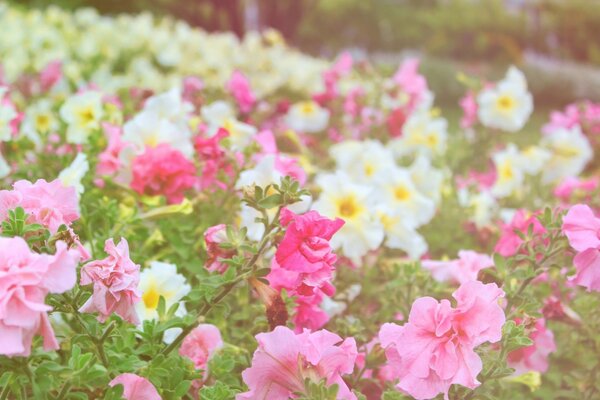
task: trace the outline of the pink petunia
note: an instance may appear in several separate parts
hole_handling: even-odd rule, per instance
[[[193,187],[197,183],[196,169],[193,163],[189,160],[179,151],[166,144],[159,144],[159,146],[146,148],[145,152],[134,159],[132,165],[132,172],[133,178],[131,184],[132,189],[140,194],[155,195],[164,195],[169,203],[182,203],[185,191]]]
[[[109,384],[109,386],[113,387],[117,385],[123,385],[124,389],[123,396],[126,400],[161,400],[159,393],[149,380],[134,374],[128,373],[124,373],[113,379]]]
[[[111,175],[118,171],[122,164],[122,162],[119,156],[122,150],[128,145],[124,142],[121,139],[122,132],[120,127],[108,123],[104,123],[102,126],[107,142],[107,147],[98,155],[98,163],[96,169],[97,174],[102,176],[107,175]]]
[[[215,326],[211,324],[200,324],[185,337],[179,350],[180,355],[186,357],[192,361],[196,369],[206,370],[207,368],[208,362],[216,351],[223,347],[223,343],[219,329]]]
[[[79,253],[75,250],[69,250],[64,242],[60,241],[56,243],[56,255],[38,254],[32,252],[25,241],[21,237],[7,238],[0,237],[0,338],[0,354],[8,356],[26,356],[30,355],[33,337],[40,334],[43,338],[43,346],[45,350],[54,350],[59,348],[47,315],[52,308],[45,304],[45,298],[50,293],[62,293],[71,289],[76,284],[76,267],[79,261]]]
[[[261,399],[278,400],[286,400],[293,397],[294,393],[306,394],[305,380],[315,381],[324,380],[327,387],[337,383],[339,389],[336,399],[345,400],[356,400],[356,396],[352,393],[341,376],[351,374],[354,369],[357,352],[356,344],[353,338],[343,339],[337,335],[326,330],[311,332],[306,330],[298,334],[286,327],[278,326],[270,333],[261,333],[256,336],[258,347],[253,356],[251,366],[242,372],[242,377],[250,391],[236,395],[236,400],[257,400]]]
[[[430,271],[435,280],[441,282],[449,281],[460,284],[477,279],[478,274],[480,270],[494,266],[493,260],[487,255],[468,250],[462,250],[458,252],[458,260],[440,261],[426,260],[422,261],[422,266]]]
[[[595,216],[593,211],[586,205],[574,205],[563,218],[562,232],[566,235],[571,246],[578,252],[574,258],[573,262],[576,269],[576,275],[570,279],[575,283],[588,289],[588,291],[600,291],[600,219]]]
[[[525,210],[520,209],[516,212],[509,224],[503,224],[500,238],[497,243],[494,250],[496,252],[504,257],[509,257],[515,255],[518,251],[519,247],[523,244],[523,241],[515,231],[518,231],[526,234],[531,224],[532,225],[533,235],[540,236],[546,232],[546,230],[536,217],[536,214],[532,214]]]
[[[206,267],[208,271],[213,272],[223,273],[227,270],[228,265],[220,261],[221,257],[223,259],[231,258],[236,252],[232,250],[221,248],[220,244],[227,241],[226,228],[226,224],[220,224],[208,228],[205,232],[204,236],[207,252],[207,256]]]
[[[249,82],[245,75],[236,70],[233,73],[227,84],[227,90],[235,99],[240,109],[243,113],[247,113],[251,111],[256,101],[256,97],[252,90]]]
[[[111,314],[115,313],[125,320],[133,324],[139,324],[139,319],[135,310],[135,305],[141,298],[138,289],[140,266],[134,263],[129,256],[129,248],[126,239],[122,238],[117,246],[111,238],[105,241],[105,250],[108,255],[105,259],[92,261],[82,267],[80,285],[86,285],[93,284],[93,294],[81,308],[79,312],[90,313],[99,312],[98,320],[103,323]]]
[[[485,342],[495,343],[501,339],[501,330],[505,320],[504,313],[497,300],[505,294],[493,283],[487,285],[477,281],[471,281],[461,285],[453,295],[458,305],[454,309],[448,300],[438,301],[430,297],[419,298],[413,303],[407,323],[402,326],[391,323],[384,324],[380,330],[379,339],[385,351],[388,363],[399,382],[396,387],[417,399],[432,399],[442,392],[448,399],[448,392],[452,384],[459,384],[473,389],[480,384],[476,378],[482,368],[482,361],[473,349]]]
[[[460,122],[460,128],[465,129],[471,128],[477,121],[477,117],[478,107],[473,91],[469,91],[460,101],[459,103],[463,111],[463,115]]]
[[[542,373],[547,371],[549,364],[548,357],[550,353],[556,351],[556,347],[553,333],[546,326],[545,319],[541,318],[536,320],[534,328],[529,336],[533,343],[532,345],[510,352],[507,360],[510,367],[515,369],[515,374],[519,375],[531,371],[536,371]]]

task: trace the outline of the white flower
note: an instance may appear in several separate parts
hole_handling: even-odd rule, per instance
[[[342,249],[343,255],[349,258],[359,266],[362,257],[369,251],[377,249],[382,243],[384,236],[384,230],[381,222],[374,212],[373,187],[353,183],[348,175],[341,171],[335,173],[318,175],[316,181],[322,190],[319,198],[313,205],[313,209],[330,218],[339,217],[345,221],[344,225],[331,240],[331,244],[334,249]]]
[[[76,157],[72,163],[66,168],[62,170],[59,174],[58,178],[62,183],[63,185],[68,187],[71,186],[75,187],[77,192],[79,195],[84,192],[84,188],[81,182],[83,178],[89,169],[89,164],[85,153],[78,153]]]
[[[86,143],[89,135],[93,130],[99,129],[101,119],[103,115],[102,96],[99,92],[93,91],[87,91],[82,93],[76,94],[67,99],[60,109],[60,117],[68,124],[67,135],[67,140],[69,143],[80,144]]]
[[[420,258],[426,252],[428,247],[425,240],[416,230],[412,221],[406,219],[404,213],[398,209],[394,209],[388,206],[383,205],[377,208],[377,214],[384,228],[386,237],[385,246],[389,248],[398,249],[402,250],[407,253],[410,258],[415,260]]]
[[[592,160],[593,156],[593,150],[587,138],[581,131],[580,126],[575,126],[569,130],[563,128],[555,130],[542,138],[541,145],[548,150],[552,154],[550,160],[544,165],[543,180],[546,183],[555,182],[567,177],[574,177],[580,174],[585,168],[588,162]]]
[[[3,90],[4,89],[0,88],[0,142],[5,141],[10,141],[12,138],[12,128],[10,125],[12,120],[17,117],[17,113],[14,107],[11,102],[6,102],[6,103],[2,101],[3,94]]]
[[[389,142],[389,146],[396,156],[399,157],[416,154],[421,154],[430,157],[443,154],[446,150],[447,138],[447,122],[444,118],[438,117],[432,117],[431,112],[427,111],[422,111],[414,114],[409,117],[402,128],[402,136]]]
[[[177,273],[177,269],[176,265],[157,261],[150,262],[150,267],[142,270],[140,274],[140,281],[138,287],[142,294],[142,300],[136,304],[136,310],[141,321],[148,320],[154,320],[158,318],[157,309],[161,295],[165,300],[165,304],[167,310],[190,292],[191,288],[183,275]],[[182,311],[185,316],[185,310],[180,303],[178,313]]]
[[[533,110],[533,99],[527,88],[527,84],[524,76],[522,72],[513,66],[511,66],[503,80],[497,83],[496,87],[483,89],[479,94],[477,98],[479,119],[484,126],[495,128],[511,132],[519,131],[526,123]]]
[[[524,180],[524,173],[522,168],[523,162],[522,156],[517,147],[511,142],[505,149],[494,154],[492,157],[496,170],[496,180],[492,188],[492,194],[498,198],[508,197],[521,188]]]
[[[1,153],[0,154],[0,179],[7,177],[10,173],[11,172],[11,168],[10,167]]]
[[[216,101],[202,108],[201,113],[203,119],[207,122],[208,126],[207,132],[210,136],[214,136],[220,128],[226,129],[229,134],[228,139],[231,149],[235,151],[241,151],[251,143],[257,132],[256,127],[239,121],[235,118],[235,113],[233,109],[227,102],[221,101]]]
[[[336,162],[337,168],[342,170],[350,176],[357,182],[366,183],[371,183],[378,178],[385,179],[390,170],[395,167],[395,161],[392,153],[378,141],[373,140],[361,141],[347,140],[330,147],[330,154]]]
[[[54,131],[58,128],[58,120],[52,110],[52,104],[50,100],[46,99],[42,99],[28,107],[26,110],[24,120],[21,126],[22,133],[34,143],[37,149],[40,149],[42,145],[41,135],[44,135]]]
[[[409,168],[409,173],[414,184],[420,192],[433,201],[436,205],[439,203],[441,196],[441,189],[444,178],[444,174],[442,171],[432,167],[430,159],[422,155],[417,157],[417,158]]]
[[[480,228],[490,225],[498,210],[498,205],[496,200],[492,194],[488,191],[482,191],[471,195],[465,187],[458,192],[459,205],[472,210],[472,215],[471,219],[479,229]]]
[[[524,172],[530,175],[536,175],[541,172],[545,168],[546,164],[550,159],[552,155],[549,151],[538,146],[528,146],[525,150],[521,151],[521,166]]]
[[[329,111],[313,101],[302,101],[291,106],[285,118],[286,124],[292,129],[299,132],[308,133],[314,133],[322,131],[327,127],[329,120]]]

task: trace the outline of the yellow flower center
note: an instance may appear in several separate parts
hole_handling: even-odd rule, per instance
[[[78,115],[80,121],[82,125],[87,125],[91,123],[95,122],[95,117],[94,110],[90,107],[86,107],[84,108],[79,110]]]
[[[353,196],[348,196],[341,199],[337,202],[338,214],[345,218],[351,218],[356,216],[360,211],[361,207]]]
[[[510,112],[516,106],[515,102],[513,98],[507,95],[501,95],[497,100],[496,105],[498,109],[502,112]]]
[[[300,108],[301,112],[306,115],[310,115],[314,113],[316,110],[316,105],[312,102],[303,102],[302,104],[301,102]]]
[[[152,309],[156,309],[158,306],[160,295],[157,290],[153,287],[150,288],[150,289],[145,292],[142,296],[143,301],[146,308]]]
[[[514,175],[514,172],[512,166],[508,163],[503,163],[499,168],[499,173],[500,179],[504,181],[512,179]]]
[[[375,167],[371,164],[366,164],[364,169],[365,173],[365,175],[369,177],[373,175],[375,171]]]
[[[401,186],[396,187],[394,191],[394,196],[396,200],[401,201],[405,201],[409,199],[411,195],[411,193],[409,189],[404,185],[399,185]]]
[[[50,124],[50,119],[49,115],[41,114],[37,116],[36,117],[35,121],[36,129],[38,132],[45,132],[49,130]]]

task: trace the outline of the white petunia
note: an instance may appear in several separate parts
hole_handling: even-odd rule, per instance
[[[414,184],[420,192],[433,201],[436,205],[440,202],[441,196],[441,189],[444,178],[444,173],[440,170],[433,167],[429,158],[422,155],[417,157],[417,158],[409,168],[409,173]]]
[[[285,118],[286,124],[292,129],[299,132],[308,133],[316,133],[322,131],[327,127],[329,120],[329,111],[313,101],[302,101],[291,106]]]
[[[522,187],[524,181],[523,160],[522,156],[517,147],[511,142],[505,149],[495,153],[492,157],[496,170],[496,180],[492,188],[492,194],[498,198],[508,197],[517,191]]]
[[[588,163],[593,157],[593,150],[587,138],[581,131],[580,126],[576,126],[570,129],[563,128],[555,130],[542,138],[541,145],[551,153],[551,159],[545,164],[543,172],[543,182],[548,183],[556,182],[568,177],[576,177],[583,171]]]
[[[100,128],[100,122],[103,116],[102,94],[96,91],[87,91],[72,96],[67,99],[60,109],[60,117],[68,124],[67,133],[67,142],[75,144],[85,144],[91,132]]]
[[[511,65],[504,79],[497,83],[494,87],[488,88],[484,88],[477,97],[478,109],[478,116],[481,123],[485,126],[511,132],[519,131],[526,123],[533,110],[533,99],[527,88],[527,84],[524,76],[522,72]]]
[[[336,162],[337,168],[343,170],[357,182],[366,183],[370,183],[377,179],[384,179],[391,169],[395,168],[395,161],[392,152],[380,143],[382,142],[373,140],[361,141],[348,140],[335,145],[330,148],[330,154]]]
[[[84,192],[84,187],[81,182],[83,178],[89,169],[89,163],[87,157],[85,153],[78,153],[75,159],[68,167],[64,169],[59,173],[58,178],[62,183],[63,185],[67,187],[71,186],[76,188],[76,190],[79,195]]]
[[[420,154],[430,157],[443,154],[446,150],[447,142],[447,122],[444,118],[438,117],[432,117],[431,112],[427,111],[422,111],[414,114],[409,117],[402,128],[402,136],[394,139],[390,141],[388,146],[394,153],[398,157]]]
[[[257,132],[257,128],[251,125],[238,121],[235,117],[235,113],[233,109],[227,102],[221,101],[216,101],[202,108],[201,113],[203,119],[208,125],[208,133],[211,137],[216,134],[221,127],[229,133],[228,139],[231,149],[239,152],[252,143],[253,139]]]

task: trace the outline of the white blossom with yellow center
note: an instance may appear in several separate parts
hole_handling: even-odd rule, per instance
[[[58,178],[64,186],[68,187],[70,186],[74,187],[80,196],[84,191],[84,187],[81,181],[89,169],[89,163],[87,157],[85,153],[78,153],[76,157],[72,163],[67,167],[60,172]]]
[[[12,138],[12,129],[10,125],[12,120],[17,117],[17,113],[13,105],[9,103],[4,103],[2,100],[5,92],[5,88],[0,88],[0,142],[5,141],[10,141]]]
[[[525,77],[522,72],[511,65],[504,79],[499,82],[493,87],[483,89],[477,97],[478,109],[478,117],[483,125],[489,127],[511,132],[515,132],[521,129],[526,123],[533,110],[533,99],[531,93],[529,93]]]
[[[496,170],[496,180],[492,188],[492,194],[498,198],[502,198],[510,196],[522,188],[524,180],[523,161],[523,157],[514,143],[510,143],[505,149],[495,153],[492,157]]]
[[[253,139],[257,132],[257,128],[251,125],[238,121],[235,117],[235,111],[226,101],[216,101],[201,108],[202,119],[207,123],[208,127],[207,132],[209,136],[215,135],[221,127],[229,133],[228,137],[229,147],[235,151],[241,151],[252,143]]]
[[[54,131],[58,128],[58,120],[53,110],[51,101],[47,99],[42,99],[37,102],[28,106],[25,113],[25,117],[21,127],[22,134],[31,140],[36,146],[36,148],[40,149],[43,143],[42,136]]]
[[[72,96],[67,99],[60,109],[60,117],[68,124],[67,133],[67,142],[75,144],[86,144],[91,132],[100,128],[100,123],[103,116],[102,94],[96,91],[87,91]]]
[[[563,128],[555,130],[544,136],[541,142],[541,146],[548,150],[551,154],[550,160],[545,165],[543,171],[543,181],[547,183],[557,182],[567,177],[576,177],[584,170],[586,166],[593,158],[593,150],[587,138],[581,131],[580,126],[576,126],[570,129]]]
[[[322,107],[314,101],[302,101],[291,106],[285,118],[285,121],[289,128],[299,132],[308,133],[316,133],[324,130],[328,124],[330,115],[328,110]]]
[[[382,243],[384,236],[384,230],[382,222],[375,213],[376,198],[373,196],[375,187],[354,183],[345,172],[339,170],[334,173],[322,174],[317,177],[316,181],[322,191],[319,198],[313,205],[313,209],[330,218],[338,217],[344,220],[346,224],[332,237],[331,244],[334,249],[341,249],[344,255],[360,266],[361,259],[368,251],[377,249]]]
[[[392,152],[384,146],[379,141],[371,140],[361,141],[349,140],[336,144],[330,148],[330,154],[335,161],[337,168],[342,170],[352,177],[356,182],[369,184],[380,178],[384,179],[395,166],[395,161]]]
[[[447,146],[447,122],[445,118],[433,116],[431,111],[422,111],[414,114],[409,117],[403,126],[402,131],[402,136],[391,140],[388,145],[395,155],[399,157],[414,155],[423,155],[430,157],[444,154]]]

